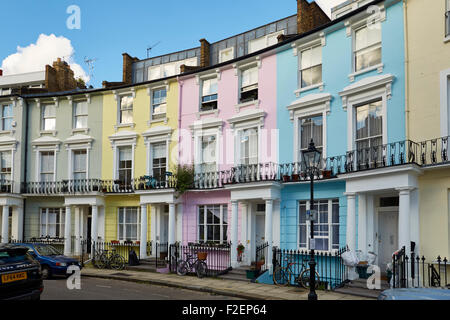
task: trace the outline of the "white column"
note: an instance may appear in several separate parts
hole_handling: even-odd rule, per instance
[[[174,244],[175,242],[176,231],[175,228],[175,222],[176,218],[175,214],[175,204],[173,203],[169,203],[169,222],[168,239],[169,245]]]
[[[151,239],[152,243],[152,255],[153,257],[156,253],[155,254],[156,246],[156,238],[157,232],[156,228],[157,224],[156,225],[157,220],[156,215],[156,208],[153,204],[150,208],[151,229],[150,234]]]
[[[93,205],[92,208],[91,227],[91,240],[97,242],[98,240],[98,207],[97,205]]]
[[[145,259],[147,255],[146,251],[147,241],[147,227],[148,223],[147,214],[147,204],[142,204],[141,207],[141,217],[140,221],[141,225],[140,246],[140,259]]]
[[[367,195],[366,197],[367,213],[367,248],[368,252],[375,252],[375,214],[374,203],[374,199],[373,195]]]
[[[356,197],[356,193],[344,193],[347,197],[347,221],[346,238],[347,244],[350,250],[355,251],[356,243],[356,203],[355,199]]]
[[[265,238],[268,245],[267,251],[266,264],[270,274],[274,273],[273,272],[272,258],[273,236],[273,225],[272,227],[273,219],[273,200],[271,199],[266,199],[265,204]]]
[[[23,207],[16,207],[17,217],[17,224],[18,222],[17,231],[17,240],[22,241],[23,241],[23,222],[24,220]]]
[[[244,202],[244,203],[241,204],[241,241],[245,248],[242,261],[246,264],[249,264],[249,257],[250,253],[249,248],[249,243],[247,242],[248,238],[247,231],[247,220],[248,208],[248,204]]]
[[[80,207],[75,207],[75,229],[74,227],[75,235],[75,246],[74,251],[76,255],[79,255],[81,252],[81,245],[80,240],[81,242],[80,235]]]
[[[410,198],[411,188],[403,188],[397,189],[399,192],[399,214],[398,229],[399,241],[398,245],[400,250],[404,245],[408,256],[410,253],[410,212]]]
[[[231,266],[234,268],[238,266],[237,257],[238,234],[238,201],[233,200],[235,201],[231,201],[232,206],[231,219],[230,239],[231,241]]]
[[[364,253],[367,253],[367,214],[366,195],[364,194],[359,194],[358,197],[358,250],[360,250]]]
[[[3,206],[2,211],[2,226],[1,231],[2,229],[1,239],[1,243],[8,243],[9,241],[9,206]]]
[[[68,256],[71,255],[71,207],[67,206],[65,210],[65,231],[64,236],[65,240],[64,249],[64,255]]]

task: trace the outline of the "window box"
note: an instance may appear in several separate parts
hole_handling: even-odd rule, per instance
[[[290,180],[290,176],[288,175],[284,175],[283,178],[284,183],[285,182],[289,182]]]
[[[292,174],[292,180],[293,182],[297,182],[301,179],[300,178],[299,174]]]
[[[330,170],[322,170],[322,175],[324,179],[328,179],[331,178],[332,174],[332,171]]]
[[[119,244],[120,244],[120,241],[116,240],[112,240],[111,243],[112,244],[116,244],[114,245]]]

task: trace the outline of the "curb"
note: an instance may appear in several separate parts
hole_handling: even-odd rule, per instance
[[[227,290],[216,289],[209,287],[193,285],[184,285],[176,283],[164,281],[156,280],[144,279],[146,280],[127,277],[108,275],[84,274],[82,272],[82,277],[87,277],[108,279],[126,281],[130,282],[150,284],[163,286],[175,288],[179,288],[207,293],[226,296],[230,297],[234,297],[249,300],[286,300],[284,299],[277,299],[273,298],[269,299],[268,297],[255,294],[251,295],[243,293],[226,291]]]

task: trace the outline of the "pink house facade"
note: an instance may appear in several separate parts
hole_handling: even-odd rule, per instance
[[[274,178],[278,162],[278,131],[276,121],[276,55],[272,50],[260,55],[254,55],[244,60],[232,61],[191,75],[179,76],[180,107],[179,164],[194,164],[197,189],[183,194],[182,243],[222,243],[231,242],[231,258],[232,266],[249,265],[255,258],[256,247],[265,243],[269,244],[266,260],[270,268],[272,247],[280,243],[280,184]],[[245,247],[242,259],[238,258],[236,246],[242,243]]]

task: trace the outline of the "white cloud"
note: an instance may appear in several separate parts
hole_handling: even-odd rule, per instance
[[[346,1],[347,0],[316,0],[317,3],[328,16],[331,17],[331,8],[336,6]]]
[[[81,77],[87,82],[89,81],[89,77],[87,74],[79,64],[75,63],[74,56],[75,51],[70,40],[62,36],[58,37],[53,34],[49,35],[41,34],[38,38],[37,42],[24,47],[17,46],[17,52],[6,57],[2,62],[2,68],[5,75],[30,72],[41,71],[45,70],[45,65],[49,64],[50,66],[58,57],[64,59],[70,66],[74,72],[75,78]]]

